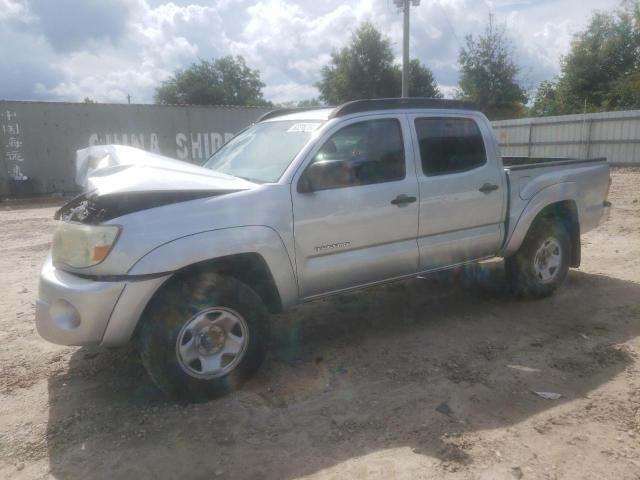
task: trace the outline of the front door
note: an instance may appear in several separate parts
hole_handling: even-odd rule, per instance
[[[316,149],[311,152],[308,164],[301,175],[292,182],[296,259],[301,297],[306,298],[416,273],[418,265],[417,231],[418,209],[418,187],[413,160],[413,150],[404,146],[410,144],[410,134],[405,116],[380,115],[363,120],[353,120],[340,124],[326,134]],[[299,185],[309,181],[313,174],[312,191],[300,192]]]

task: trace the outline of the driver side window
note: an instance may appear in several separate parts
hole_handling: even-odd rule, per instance
[[[397,119],[380,119],[355,123],[347,126],[332,135],[323,145],[314,158],[305,175],[313,190],[321,190],[396,181],[405,178],[405,158],[401,126]]]

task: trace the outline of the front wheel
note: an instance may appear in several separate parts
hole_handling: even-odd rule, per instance
[[[560,223],[549,220],[539,220],[532,226],[518,252],[514,255],[506,259],[505,263],[509,281],[515,293],[521,296],[531,298],[543,298],[552,294],[564,281],[568,273],[571,250],[570,240],[567,231]]]
[[[143,364],[156,385],[174,400],[186,402],[202,402],[221,396],[239,387],[258,367],[264,358],[268,341],[268,314],[259,296],[250,288],[236,279],[212,273],[205,273],[185,278],[176,278],[156,295],[142,317],[138,338],[139,348]]]

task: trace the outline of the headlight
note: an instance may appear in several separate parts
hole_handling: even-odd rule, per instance
[[[98,264],[104,260],[111,250],[119,234],[120,227],[112,225],[104,225],[98,226],[67,222],[60,222],[54,233],[52,251],[52,257],[54,265],[64,265],[75,268],[84,268]]]

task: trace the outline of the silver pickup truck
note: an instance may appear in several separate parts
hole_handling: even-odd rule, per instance
[[[469,104],[447,100],[415,99],[359,100],[334,108],[270,112],[224,145],[201,167],[124,146],[93,147],[77,152],[78,179],[87,191],[60,208],[51,252],[42,268],[36,312],[37,330],[43,338],[59,344],[118,346],[135,339],[150,376],[161,389],[176,399],[200,401],[224,394],[244,381],[261,363],[269,341],[269,312],[280,312],[300,302],[495,257],[504,257],[510,284],[518,295],[531,298],[547,297],[564,281],[569,268],[580,265],[580,235],[598,225],[608,211],[609,169],[605,159],[586,160],[502,158],[488,119]]]

